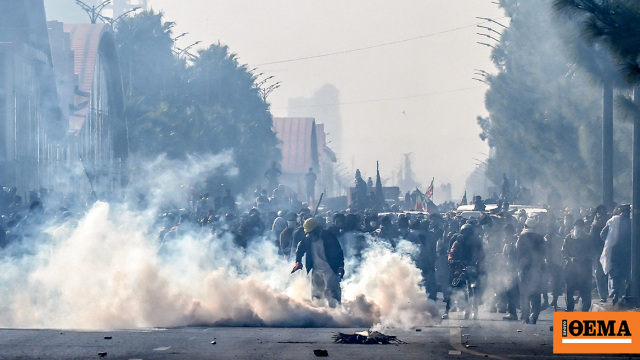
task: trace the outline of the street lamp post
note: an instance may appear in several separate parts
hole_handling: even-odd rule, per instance
[[[632,217],[631,258],[630,294],[632,305],[638,305],[640,294],[640,256],[638,252],[640,249],[640,114],[636,113],[634,116],[633,141],[632,174],[633,191],[632,200]],[[634,103],[640,108],[640,87],[634,87]]]
[[[95,24],[99,18],[102,18],[101,12],[103,11],[105,7],[111,3],[111,0],[106,0],[99,4],[100,5],[90,6],[82,1],[80,0],[75,0],[76,4],[83,8],[84,11],[88,14],[90,18],[91,24]]]
[[[141,7],[135,7],[114,18],[107,17],[100,14],[98,14],[98,17],[105,22],[110,24],[113,27],[116,23],[129,14],[141,9]]]

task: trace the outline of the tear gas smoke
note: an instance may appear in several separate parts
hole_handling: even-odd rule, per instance
[[[219,232],[212,234],[211,228],[185,223],[171,236],[160,240],[158,215],[168,206],[182,206],[185,202],[184,185],[196,184],[215,172],[234,173],[231,152],[223,155],[189,159],[181,163],[160,158],[139,169],[127,196],[130,200],[140,193],[146,194],[149,206],[142,210],[131,202],[115,203],[98,202],[82,217],[46,221],[42,231],[23,234],[22,240],[11,244],[0,253],[0,287],[3,299],[0,305],[0,326],[95,329],[183,326],[194,325],[326,327],[378,326],[411,327],[435,323],[438,318],[434,303],[428,301],[424,289],[419,286],[422,279],[419,271],[406,253],[393,250],[371,239],[360,262],[347,258],[347,276],[342,284],[344,294],[342,307],[330,308],[320,301],[311,301],[309,280],[304,272],[289,274],[293,262],[279,257],[273,241],[268,238],[256,239],[245,249],[237,247],[229,237]],[[220,223],[213,226],[223,228]]]

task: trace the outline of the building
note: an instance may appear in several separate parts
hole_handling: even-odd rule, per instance
[[[335,173],[335,168],[336,157],[332,150],[326,145],[326,137],[323,124],[316,124],[315,118],[293,118],[289,117],[283,118],[275,117],[273,121],[273,128],[279,141],[282,155],[281,168],[282,172],[281,183],[290,187],[300,194],[305,192],[305,183],[304,176],[311,167],[317,175],[316,190],[316,196],[323,192],[328,196],[335,196],[341,191],[336,184]]]
[[[0,166],[0,186],[18,187],[19,194],[43,187],[65,192],[77,190],[88,194],[92,184],[97,193],[117,191],[123,181],[124,164],[128,153],[127,131],[121,82],[112,30],[108,25],[100,24],[67,25],[57,22],[47,22],[43,0],[0,0]]]
[[[12,187],[20,185],[21,190],[37,189],[46,185],[47,174],[64,141],[67,126],[60,111],[48,35],[44,5],[41,0],[26,0],[22,1],[0,0],[0,165],[2,169],[0,173],[0,185]]]
[[[124,164],[128,155],[128,141],[122,84],[113,31],[108,24],[79,24],[77,25],[64,25],[64,32],[69,34],[71,42],[71,49],[74,55],[74,74],[77,79],[73,100],[72,110],[69,115],[68,145],[69,149],[69,161],[80,160],[92,179],[96,192],[117,192],[122,182],[124,170]]]

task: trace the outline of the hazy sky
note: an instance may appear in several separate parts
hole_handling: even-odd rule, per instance
[[[310,97],[325,84],[333,84],[340,92],[340,112],[342,120],[342,154],[337,154],[347,168],[358,167],[367,176],[375,176],[375,161],[380,160],[382,177],[389,178],[400,168],[404,153],[412,152],[413,169],[419,181],[426,185],[434,176],[436,185],[448,182],[453,184],[454,198],[461,196],[467,176],[488,153],[487,144],[480,141],[476,117],[485,114],[484,97],[487,86],[473,79],[475,68],[495,72],[490,60],[490,48],[476,43],[492,41],[475,33],[480,30],[475,25],[483,22],[475,16],[494,18],[505,23],[502,11],[489,0],[325,0],[321,1],[301,0],[193,0],[187,1],[165,0],[148,0],[153,9],[164,11],[166,20],[176,22],[175,34],[190,33],[179,40],[179,46],[186,46],[199,40],[203,45],[220,42],[238,54],[240,61],[283,83],[269,98],[274,116],[287,116],[289,98]],[[322,107],[308,107],[308,114],[322,124]],[[47,0],[54,3],[74,2],[62,0]],[[287,60],[318,56],[312,59],[287,61]]]

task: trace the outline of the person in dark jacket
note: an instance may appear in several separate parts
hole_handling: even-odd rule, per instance
[[[294,243],[294,238],[293,234],[298,225],[296,221],[297,217],[294,212],[290,212],[285,216],[287,224],[285,228],[279,235],[279,254],[284,256],[285,259],[290,259],[292,251],[297,246]]]
[[[443,319],[447,319],[449,311],[451,307],[451,302],[455,296],[455,293],[464,293],[463,297],[468,300],[464,289],[465,283],[462,281],[455,285],[453,284],[453,280],[459,276],[465,267],[474,265],[481,270],[485,255],[482,246],[482,241],[475,235],[473,226],[469,224],[465,224],[460,229],[459,234],[454,235],[453,244],[449,253],[448,259],[450,274],[450,280],[452,283],[452,288],[451,293],[447,301]],[[466,304],[466,308],[464,313],[465,319],[468,319],[470,316],[477,320],[477,309],[472,309]]]
[[[340,282],[344,274],[344,258],[343,251],[337,238],[330,232],[322,229],[315,218],[310,218],[305,221],[303,226],[306,237],[298,244],[296,252],[296,263],[291,273],[302,269],[302,257],[305,256],[305,264],[312,283],[312,299],[326,299],[330,306],[334,307],[341,302],[341,293]]]
[[[519,301],[520,297],[518,286],[517,271],[517,257],[516,246],[517,238],[515,226],[512,224],[506,224],[504,227],[504,243],[502,255],[504,259],[505,273],[505,288],[504,295],[509,315],[503,317],[503,320],[517,320],[517,309],[520,305]]]
[[[543,277],[545,269],[545,240],[543,236],[535,230],[538,224],[537,219],[530,217],[525,221],[525,228],[518,238],[516,245],[517,260],[518,266],[518,284],[520,292],[521,312],[521,318],[525,324],[536,324],[541,308],[540,298],[544,288]]]
[[[574,229],[565,237],[561,252],[565,260],[564,275],[566,282],[566,295],[567,311],[573,311],[575,306],[574,293],[577,291],[582,299],[582,304],[581,311],[585,312],[589,311],[591,304],[591,268],[593,249],[591,238],[587,232],[586,225],[582,219],[577,219],[574,223]]]

